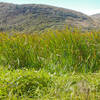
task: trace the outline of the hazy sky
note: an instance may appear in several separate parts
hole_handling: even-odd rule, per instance
[[[28,3],[37,4],[45,4],[52,5],[65,8],[71,9],[82,12],[89,15],[97,13],[100,13],[100,0],[0,0],[0,2],[6,2],[18,4],[30,4]]]

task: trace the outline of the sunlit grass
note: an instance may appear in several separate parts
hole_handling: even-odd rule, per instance
[[[1,67],[0,70],[0,99],[7,100],[32,100],[50,100],[62,100],[60,99],[67,100],[73,99],[76,100],[99,100],[100,98],[100,73],[90,73],[86,74],[78,73],[66,73],[66,74],[61,76],[57,76],[54,74],[47,73],[45,70],[36,71],[33,69],[23,69],[11,70],[13,71],[6,69],[8,68]]]
[[[100,33],[98,32],[89,32],[83,33],[79,30],[75,29],[70,29],[66,28],[66,30],[58,31],[60,30],[48,30],[48,32],[45,32],[41,34],[18,34],[0,33],[0,87],[0,99],[13,100],[67,100],[100,100],[100,46]]]
[[[62,74],[63,73],[76,71],[74,72],[94,72],[98,70],[99,70],[100,60],[100,33],[91,33],[93,32],[87,33],[81,33],[76,30],[72,32],[70,32],[72,31],[67,29],[63,31],[49,31],[45,33],[41,34],[27,35],[29,34],[17,34],[10,36],[12,35],[6,34],[0,34],[0,52],[1,58],[0,56],[0,61],[2,65],[7,65],[11,67],[12,68],[20,68],[25,67],[30,68],[30,67],[38,69],[44,68],[53,73],[56,71],[59,73],[60,70]]]

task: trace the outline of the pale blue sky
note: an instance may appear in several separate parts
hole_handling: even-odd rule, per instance
[[[100,13],[100,0],[0,0],[0,2],[6,2],[18,4],[28,4],[32,3],[33,4],[45,4],[61,7],[71,9],[82,12],[89,15],[97,13]]]

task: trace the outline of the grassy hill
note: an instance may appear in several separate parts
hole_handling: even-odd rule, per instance
[[[35,31],[41,32],[42,31],[49,28],[53,28],[53,29],[57,28],[59,29],[64,28],[64,25],[74,26],[78,26],[86,29],[90,29],[96,26],[92,18],[84,14],[73,10],[61,8],[51,6],[47,5],[32,4],[20,5],[5,3],[0,3],[0,30],[3,31],[12,31],[13,29],[14,33],[16,31],[29,33],[33,33]]]

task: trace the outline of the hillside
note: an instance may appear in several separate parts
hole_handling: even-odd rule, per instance
[[[34,31],[40,31],[44,30],[48,28],[61,28],[65,25],[77,26],[81,27],[82,26],[83,28],[87,28],[87,29],[95,27],[95,24],[92,18],[82,13],[67,9],[61,8],[45,5],[34,4],[18,5],[6,3],[0,3],[0,31],[9,31],[14,30],[12,31],[26,32],[30,32],[30,33]]]
[[[99,14],[95,14],[91,16],[92,18],[92,20],[93,18],[96,23],[99,28],[100,26],[100,12]]]
[[[99,19],[100,21],[100,13],[98,14],[91,15],[92,18]]]

